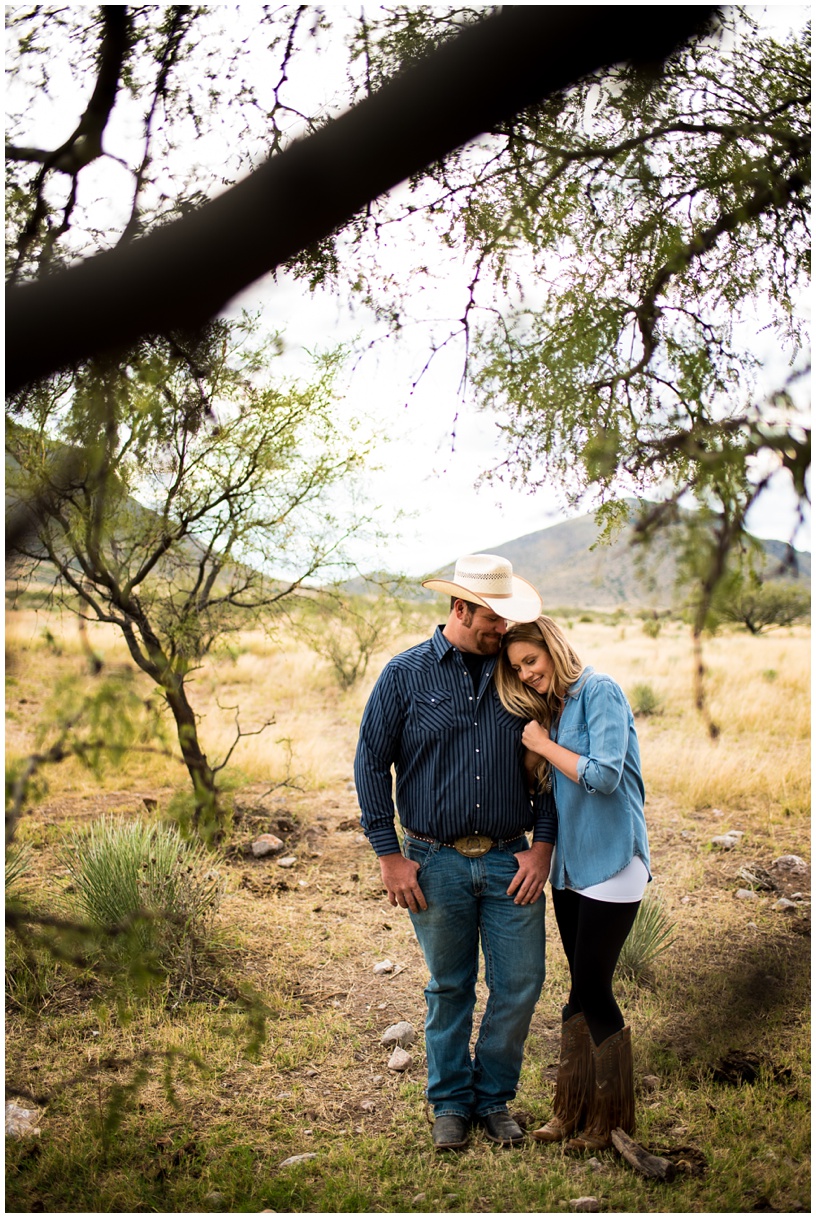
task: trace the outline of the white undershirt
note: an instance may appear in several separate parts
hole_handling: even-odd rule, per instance
[[[640,901],[644,894],[649,878],[648,870],[640,858],[636,855],[626,867],[608,879],[598,884],[592,885],[584,889],[576,889],[566,885],[571,890],[589,898],[614,903],[628,903]]]

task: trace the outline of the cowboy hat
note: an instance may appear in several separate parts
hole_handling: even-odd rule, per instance
[[[516,623],[533,621],[542,614],[542,600],[536,589],[524,579],[514,575],[510,561],[500,556],[491,554],[474,554],[457,559],[452,579],[431,578],[423,581],[421,586],[484,606],[506,619]]]

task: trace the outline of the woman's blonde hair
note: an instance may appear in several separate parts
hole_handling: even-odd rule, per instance
[[[541,616],[531,623],[522,623],[511,626],[503,637],[501,651],[496,671],[496,688],[503,705],[513,714],[534,719],[548,729],[560,712],[562,700],[571,686],[579,679],[584,666],[559,626],[549,617]],[[508,645],[516,642],[527,643],[545,651],[553,661],[554,671],[549,688],[544,695],[523,684],[511,666],[507,652]]]
[[[548,731],[561,710],[561,701],[569,689],[581,676],[583,664],[558,625],[549,617],[541,616],[533,622],[516,624],[508,629],[502,640],[502,646],[495,674],[497,692],[504,707],[513,714],[528,719],[534,719]],[[546,693],[542,696],[521,681],[511,666],[507,652],[508,645],[515,642],[526,643],[543,650],[550,656],[554,667],[553,677]],[[535,767],[534,775],[535,785],[539,790],[551,790],[551,764],[542,758]]]

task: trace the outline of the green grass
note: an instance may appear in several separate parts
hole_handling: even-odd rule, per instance
[[[15,897],[23,879],[30,870],[32,853],[30,845],[13,842],[6,848],[4,878],[6,899]]]
[[[174,1012],[151,1000],[129,1010],[92,1004],[35,1022],[10,1020],[10,1073],[28,1083],[39,1078],[43,1047],[54,1074],[69,1085],[55,1085],[37,1143],[7,1143],[7,1211],[12,1212],[231,1212],[392,1213],[568,1213],[570,1201],[585,1195],[598,1197],[602,1211],[636,1213],[750,1213],[764,1198],[781,1213],[809,1204],[808,945],[780,930],[732,960],[717,934],[701,957],[675,951],[658,959],[649,988],[621,980],[616,992],[634,1031],[636,1078],[655,1074],[660,1086],[638,1096],[638,1139],[655,1151],[693,1147],[703,1175],[680,1173],[671,1184],[648,1183],[609,1151],[597,1155],[602,1169],[531,1142],[513,1152],[494,1147],[477,1131],[463,1154],[434,1155],[424,1103],[422,1067],[408,1076],[390,1076],[380,1090],[371,1090],[372,1075],[383,1070],[373,1033],[392,1013],[353,1019],[329,1002],[305,1004],[292,990],[292,963],[276,938],[271,955],[268,1038],[256,1058],[246,1054],[247,1021],[230,1002],[182,1004]],[[540,1072],[555,1059],[553,1020],[537,1016],[528,1044],[518,1104],[539,1121],[549,1113],[553,1085]],[[710,1067],[731,1044],[742,1043],[747,1030],[756,1049],[780,1070],[765,1067],[751,1086],[714,1083]],[[115,1136],[105,1136],[105,1119],[113,1089],[132,1078],[132,1067],[115,1063],[151,1050],[144,1087],[126,1100]],[[544,1008],[554,1011],[568,976],[557,942],[550,943]],[[759,992],[747,967],[749,960],[763,975],[773,969],[780,985]],[[165,1087],[163,1050],[175,1048],[172,1094]],[[732,996],[733,1010],[706,980],[709,967]],[[376,1111],[368,1115],[358,1106],[362,1096],[374,1096]],[[283,1168],[285,1158],[306,1153],[318,1157]],[[241,941],[235,961],[248,949]]]
[[[768,1191],[768,1168],[773,1168],[772,1205],[785,1213],[807,1200],[808,1113],[806,1099],[764,1077],[751,1087],[727,1088],[705,1083],[689,1088],[679,1076],[671,1081],[657,1114],[644,1110],[640,1135],[653,1143],[692,1144],[702,1150],[705,1173],[701,1178],[680,1174],[672,1184],[647,1183],[608,1152],[598,1155],[603,1169],[596,1173],[585,1160],[565,1157],[559,1148],[526,1144],[522,1150],[504,1151],[475,1134],[465,1153],[442,1157],[432,1153],[423,1103],[416,1087],[408,1085],[391,1126],[379,1132],[356,1132],[366,1121],[359,1113],[332,1128],[314,1128],[296,1092],[259,1103],[256,1093],[242,1094],[240,1086],[226,1091],[218,1118],[202,1121],[182,1097],[181,1108],[127,1113],[114,1139],[104,1142],[100,1114],[87,1087],[86,1103],[77,1104],[76,1092],[56,1100],[48,1114],[62,1119],[62,1136],[8,1145],[7,1210],[82,1212],[256,1212],[262,1209],[312,1213],[409,1212],[568,1212],[570,1200],[586,1195],[597,1196],[606,1212],[749,1212]],[[313,1153],[318,1157],[287,1167],[280,1166],[290,1155]],[[222,1058],[205,1084],[211,1087],[225,1063]],[[668,1137],[667,1119],[677,1134]]]

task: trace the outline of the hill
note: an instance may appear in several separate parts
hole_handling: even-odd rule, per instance
[[[483,552],[502,554],[511,561],[516,572],[535,585],[542,594],[546,609],[561,607],[612,609],[620,607],[668,609],[675,603],[676,559],[667,537],[647,550],[634,544],[634,529],[630,522],[609,543],[599,542],[599,528],[592,513],[514,539],[483,546]],[[803,551],[794,551],[798,570],[794,574],[786,569],[787,546],[779,541],[758,540],[765,553],[764,571],[769,577],[791,579],[810,587],[811,554]],[[452,564],[443,570],[450,575]]]

